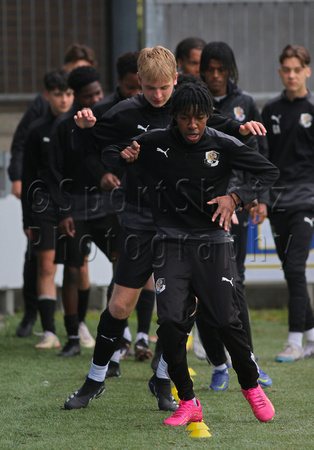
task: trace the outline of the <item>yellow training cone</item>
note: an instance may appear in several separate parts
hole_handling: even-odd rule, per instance
[[[178,393],[178,392],[175,386],[172,388],[172,394],[175,400],[179,400]]]
[[[195,371],[191,368],[189,367],[188,369],[190,376],[197,375]]]
[[[209,430],[210,428],[203,422],[193,422],[189,424],[189,425],[186,429],[187,431],[202,430]]]
[[[187,341],[186,346],[187,351],[193,348],[193,336],[191,333],[188,337]]]
[[[198,437],[205,438],[212,437],[212,435],[206,430],[193,430],[189,435],[189,437]]]

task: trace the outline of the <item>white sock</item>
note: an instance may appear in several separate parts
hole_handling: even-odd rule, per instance
[[[288,343],[293,344],[299,347],[302,347],[302,343],[303,333],[301,332],[289,332],[288,337]]]
[[[103,382],[105,380],[106,374],[108,367],[109,363],[105,366],[101,366],[97,365],[92,362],[89,374],[88,373],[88,378],[90,378],[94,380],[99,382]]]
[[[307,342],[310,341],[314,342],[314,328],[311,329],[304,332],[306,339]]]
[[[129,326],[125,327],[123,335],[123,337],[127,340],[131,342],[132,341],[132,337],[129,327],[127,327]]]
[[[227,365],[224,362],[224,364],[217,366],[212,365],[213,373],[215,370],[219,370],[220,371],[226,369],[226,373],[228,373]]]
[[[166,362],[164,360],[162,355],[160,358],[156,373],[157,378],[164,379],[170,379],[168,373],[168,366]]]
[[[142,332],[138,332],[140,333],[137,333],[136,337],[135,342],[139,341],[140,339],[144,339],[147,344],[148,344],[148,334]]]
[[[115,351],[110,360],[111,361],[119,364],[120,358],[120,349],[116,351]]]

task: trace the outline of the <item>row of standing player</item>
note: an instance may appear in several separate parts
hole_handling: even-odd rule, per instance
[[[225,377],[226,371],[226,369],[224,368],[222,368],[222,375],[223,373]],[[226,385],[226,383],[219,383],[218,383],[220,387],[222,384],[224,388]],[[217,57],[217,61],[219,61],[219,54],[216,53]],[[237,111],[238,115],[240,113],[239,108]],[[211,71],[215,70],[215,68],[211,68]],[[219,72],[219,70],[216,70],[216,72]],[[212,383],[212,384],[214,388],[213,381]],[[223,355],[223,352],[220,353]],[[224,72],[226,73],[226,69]],[[244,304],[245,306],[247,305],[245,304]],[[262,378],[265,379],[265,378],[266,377]],[[215,59],[214,57],[213,59]],[[218,369],[219,371],[219,368]]]

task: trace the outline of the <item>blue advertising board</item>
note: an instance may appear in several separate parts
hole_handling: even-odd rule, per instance
[[[258,282],[265,281],[283,281],[284,277],[280,261],[277,255],[275,244],[272,234],[269,220],[265,219],[263,223],[259,225],[253,225],[251,220],[249,218],[249,226],[247,248],[247,253],[245,263],[246,268],[245,277],[247,281],[254,281]],[[314,283],[314,238],[313,236],[309,257],[307,261],[307,279],[308,283]]]

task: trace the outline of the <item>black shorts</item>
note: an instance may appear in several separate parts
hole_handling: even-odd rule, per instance
[[[111,262],[115,260],[119,255],[121,247],[122,237],[122,228],[116,215],[112,214],[101,218],[85,221],[78,220],[74,221],[75,229],[75,234],[74,238],[63,235],[58,237],[56,248],[55,263],[68,266],[79,267],[83,266],[85,257],[92,241],[104,253]]]
[[[32,246],[35,251],[48,250],[54,250],[57,241],[58,235],[58,223],[56,218],[52,216],[41,214],[42,215],[34,215],[33,220],[34,226],[31,227],[32,232],[34,237],[32,241]]]
[[[157,231],[148,231],[131,229],[127,228],[124,232],[123,243],[115,276],[115,283],[119,285],[131,288],[138,289],[144,286],[151,275],[153,271],[153,250],[156,232]]]

